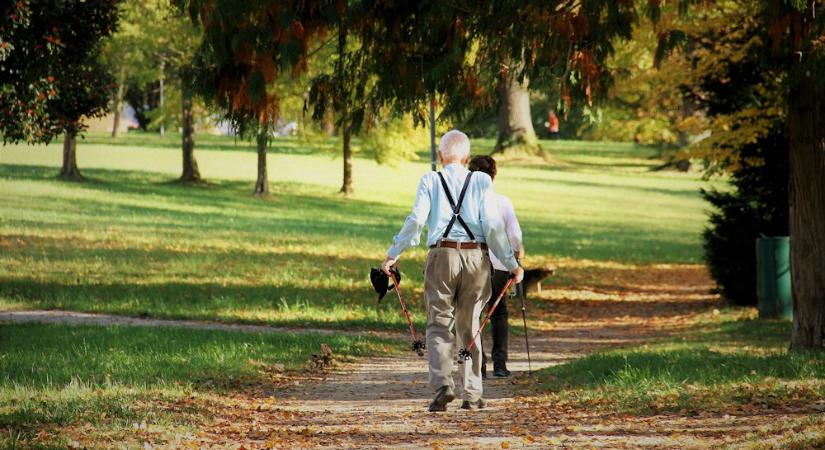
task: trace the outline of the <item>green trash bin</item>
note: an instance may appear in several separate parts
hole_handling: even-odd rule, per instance
[[[778,237],[764,237],[756,239],[757,265],[757,287],[759,318],[781,318],[788,319],[792,318],[793,311],[790,264],[790,254],[789,237],[785,236]]]

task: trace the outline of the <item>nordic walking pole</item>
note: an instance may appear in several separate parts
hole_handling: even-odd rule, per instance
[[[411,314],[408,310],[402,296],[399,283],[394,273],[390,272],[390,276],[395,286],[395,289],[403,312],[408,322],[409,329],[411,333],[413,340],[412,348],[419,356],[423,356],[423,351],[426,347],[424,341],[418,338],[412,321]]]
[[[525,295],[523,282],[517,285],[517,290],[519,294],[521,302],[521,309],[523,321],[526,350],[528,359],[528,375],[532,374],[530,351],[527,325],[526,316]]]
[[[467,347],[459,351],[458,363],[463,363],[463,361],[471,359],[471,355],[470,351],[476,343],[478,336],[479,336],[503,297],[515,280],[515,276],[513,274],[508,280],[498,296],[492,307],[488,312],[476,333]]]

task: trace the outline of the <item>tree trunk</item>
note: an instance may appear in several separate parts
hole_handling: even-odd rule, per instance
[[[165,77],[164,69],[165,67],[165,62],[161,60],[160,67],[159,92],[159,107],[161,115],[161,119],[159,129],[159,133],[161,137],[165,136],[165,124],[166,118],[164,108],[164,101],[165,93],[164,95]]]
[[[791,349],[825,348],[825,127],[825,89],[819,76],[825,66],[825,51],[813,52],[796,69],[796,82],[792,84],[789,101],[790,167],[790,215],[791,271],[794,301],[794,323],[791,341]]]
[[[332,108],[326,108],[323,118],[323,131],[326,135],[326,136],[330,137],[335,135],[335,131],[334,112]]]
[[[63,155],[63,162],[61,171],[59,176],[64,179],[74,181],[82,181],[84,178],[77,167],[76,152],[76,133],[68,130],[64,132]]]
[[[123,100],[125,93],[125,65],[120,68],[118,82],[118,86],[115,95],[113,109],[113,122],[111,136],[113,138],[117,138],[119,133],[119,129],[121,117],[121,112],[123,105]]]
[[[352,168],[351,133],[352,129],[351,124],[346,123],[343,128],[343,145],[343,181],[340,193],[347,195],[353,193]]]
[[[342,186],[339,192],[345,195],[351,194],[353,190],[352,185],[352,163],[351,140],[352,128],[353,124],[349,112],[346,97],[339,102],[339,111],[341,115],[341,119],[343,155],[343,179]],[[345,14],[342,14],[338,29],[338,43],[337,47],[338,55],[338,60],[336,66],[336,77],[338,83],[345,83],[344,66],[347,37],[347,28],[344,20]],[[348,93],[345,85],[342,90]],[[344,1],[344,9],[348,3]]]
[[[529,154],[540,154],[541,150],[532,122],[528,85],[528,81],[526,78],[520,83],[514,73],[518,71],[517,67],[505,78],[501,82],[498,89],[500,98],[499,110],[497,123],[498,127],[498,136],[495,151],[500,152],[516,147]]]
[[[267,136],[266,131],[261,131],[257,137],[257,150],[258,160],[257,179],[253,195],[260,196],[265,196],[269,194],[267,167],[266,152],[268,136]]]
[[[183,167],[182,174],[179,181],[187,183],[198,183],[202,181],[197,162],[194,155],[194,132],[191,90],[186,87],[186,81],[182,79],[182,147]]]

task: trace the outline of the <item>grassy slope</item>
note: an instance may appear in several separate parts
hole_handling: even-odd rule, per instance
[[[60,147],[4,147],[0,153],[0,306],[23,308],[57,308],[125,314],[323,326],[397,327],[402,320],[391,303],[376,308],[367,280],[367,268],[377,264],[408,211],[418,178],[429,168],[424,162],[401,163],[396,169],[378,165],[366,158],[355,159],[355,196],[346,199],[336,194],[340,178],[340,160],[335,159],[332,144],[306,143],[290,138],[275,141],[269,160],[273,197],[262,201],[249,195],[255,160],[251,145],[228,138],[201,137],[197,157],[208,186],[184,187],[170,182],[180,169],[177,138],[137,134],[115,141],[97,134],[80,143],[79,162],[91,182],[79,184],[56,181],[53,167],[59,163]],[[632,264],[700,262],[704,206],[696,189],[707,184],[688,174],[650,172],[652,151],[624,144],[561,143],[548,143],[554,155],[571,164],[554,169],[528,165],[502,166],[497,187],[511,196],[522,221],[528,253],[527,264],[563,265],[565,260],[616,261]],[[406,254],[402,265],[416,310],[420,311],[422,248]],[[491,145],[490,141],[477,141],[474,148],[484,153]]]

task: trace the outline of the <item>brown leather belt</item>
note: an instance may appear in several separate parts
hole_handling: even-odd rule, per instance
[[[455,248],[466,249],[477,249],[488,250],[488,247],[486,243],[468,242],[464,242],[448,241],[442,240],[435,244],[436,245],[431,245],[430,248],[435,248],[440,247],[457,249]]]

